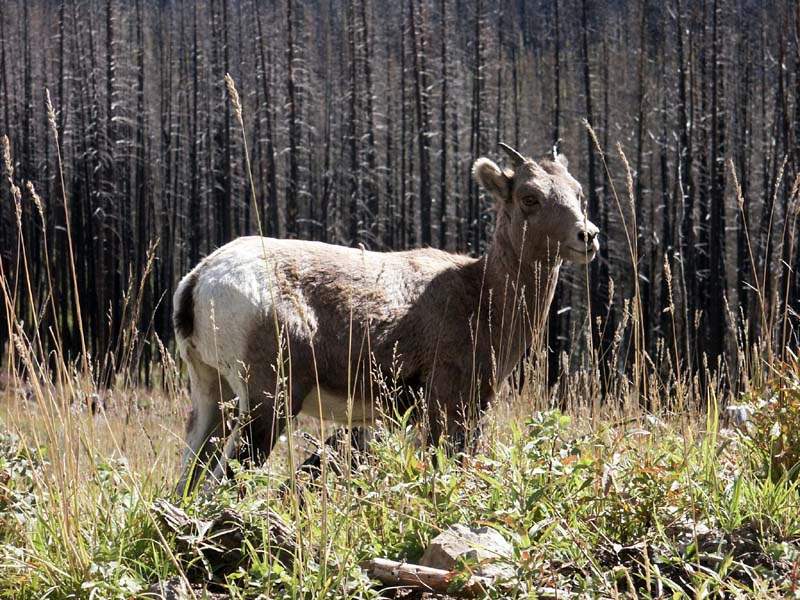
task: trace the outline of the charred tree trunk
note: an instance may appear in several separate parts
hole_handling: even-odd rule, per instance
[[[419,191],[421,243],[426,246],[430,246],[432,240],[431,225],[431,190],[429,138],[430,124],[427,100],[427,92],[428,86],[425,56],[425,47],[426,43],[420,25],[424,21],[421,14],[418,25],[413,0],[409,0],[410,26],[414,72],[415,100],[415,109],[417,120],[417,140],[419,155]]]
[[[264,97],[265,130],[266,140],[265,158],[266,178],[266,205],[265,210],[262,209],[262,217],[265,221],[263,229],[266,235],[274,237],[279,235],[278,199],[277,194],[277,170],[275,156],[272,95],[270,91],[272,81],[271,58],[271,47],[265,57],[265,37],[262,27],[262,21],[259,8],[256,4],[253,8],[256,15],[259,41],[259,51],[262,85]]]
[[[725,126],[723,110],[720,106],[721,100],[724,96],[723,85],[723,66],[721,60],[721,42],[719,28],[720,9],[719,0],[713,0],[712,31],[711,119],[710,176],[710,234],[708,238],[710,245],[709,257],[708,314],[710,335],[708,348],[709,364],[715,366],[718,358],[723,357],[726,327],[725,323],[727,288],[726,282],[725,253],[725,214],[724,202],[725,180],[724,174]]]
[[[360,175],[358,117],[358,99],[359,95],[357,74],[355,13],[352,0],[349,9],[348,43],[350,51],[349,64],[350,86],[348,102],[349,106],[349,130],[348,141],[350,165],[350,200],[349,233],[350,243],[353,247],[359,242],[362,223],[361,179]]]
[[[559,314],[563,296],[562,287],[558,286],[555,291],[549,310],[548,325],[548,383],[551,387],[557,382],[560,374],[559,360],[561,355],[560,324]],[[560,100],[561,77],[560,68],[560,33],[559,10],[559,0],[554,0],[553,4],[554,10],[554,19],[555,35],[553,65],[554,96],[553,115],[553,136],[552,143],[553,151],[557,152],[560,139],[560,121],[561,117]],[[593,150],[590,146],[590,157]]]
[[[607,382],[610,376],[610,367],[606,357],[610,340],[602,334],[601,324],[608,319],[608,300],[606,296],[607,273],[603,274],[603,256],[598,260],[593,261],[590,268],[590,326],[592,334],[592,348],[599,358],[601,394],[605,395]],[[586,0],[582,0],[581,11],[582,35],[582,55],[586,121],[594,128],[594,112],[591,79],[591,68],[589,54],[589,39],[587,5]],[[597,191],[595,149],[591,134],[587,130],[586,135],[588,165],[587,170],[588,179],[587,184],[587,210],[590,220],[595,223],[602,223],[600,200]],[[551,319],[555,316],[551,312]]]
[[[477,0],[475,7],[474,38],[474,56],[472,80],[471,133],[470,142],[470,153],[472,157],[478,157],[483,151],[482,112],[483,80],[483,45],[482,34],[483,0]],[[472,253],[480,253],[483,236],[483,220],[480,202],[480,196],[476,184],[469,177],[469,198],[468,221],[471,232],[470,244]]]
[[[287,48],[286,52],[287,70],[288,116],[289,126],[289,170],[286,187],[286,233],[288,238],[296,238],[298,234],[298,198],[299,178],[298,145],[299,134],[295,82],[295,51],[293,30],[294,26],[293,10],[294,0],[287,0]]]
[[[361,25],[361,42],[363,54],[363,64],[366,106],[367,164],[366,191],[366,212],[365,231],[367,239],[371,244],[379,240],[378,236],[379,214],[378,191],[375,182],[378,175],[376,151],[375,122],[373,103],[372,60],[371,44],[367,13],[367,0],[360,0],[359,10]]]
[[[688,77],[684,47],[684,38],[681,0],[676,0],[676,28],[678,67],[678,154],[677,167],[678,171],[676,179],[679,183],[678,193],[682,213],[680,231],[680,278],[682,291],[683,315],[682,321],[686,351],[685,360],[692,362],[693,352],[696,352],[696,341],[693,336],[692,319],[697,306],[696,263],[695,257],[696,243],[694,224],[694,185],[692,176],[693,166],[693,157],[690,136],[690,111],[688,103],[687,84]]]
[[[439,218],[439,237],[438,244],[440,248],[447,248],[448,222],[447,214],[448,208],[447,198],[448,194],[447,181],[448,140],[447,119],[448,88],[447,25],[447,0],[440,0],[440,17],[441,21],[440,40],[441,77],[440,123],[441,149],[440,153]]]
[[[645,42],[646,18],[646,9],[644,1],[639,2],[639,52],[637,64],[637,101],[638,105],[636,131],[635,187],[634,192],[636,232],[634,232],[637,258],[636,273],[639,292],[640,324],[643,335],[643,348],[651,350],[648,342],[652,341],[651,330],[650,280],[651,276],[647,261],[647,234],[648,228],[645,222],[643,187],[643,171],[644,141],[646,107],[645,90],[645,57],[646,53]]]

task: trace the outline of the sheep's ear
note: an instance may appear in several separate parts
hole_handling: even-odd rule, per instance
[[[555,158],[556,162],[557,162],[566,169],[568,169],[569,164],[568,160],[565,155],[561,154],[557,154]]]
[[[475,180],[484,190],[490,194],[499,202],[506,202],[510,200],[511,184],[511,178],[501,170],[496,163],[487,158],[480,158],[473,163],[472,174]]]

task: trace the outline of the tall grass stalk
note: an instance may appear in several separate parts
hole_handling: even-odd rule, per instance
[[[66,233],[68,242],[69,266],[72,277],[75,311],[81,347],[81,358],[83,370],[87,375],[90,371],[83,322],[83,320],[74,252],[71,221],[64,177],[60,143],[55,111],[51,99],[49,89],[46,89],[46,104],[49,124],[55,145],[57,161],[57,170],[59,177],[64,212]]]

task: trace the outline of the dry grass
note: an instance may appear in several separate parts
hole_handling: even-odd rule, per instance
[[[158,479],[170,480],[178,471],[184,426],[189,407],[188,397],[184,395],[171,398],[157,391],[142,389],[121,394],[107,393],[101,394],[105,406],[93,414],[84,405],[68,407],[73,414],[70,420],[71,433],[55,431],[62,442],[55,446],[46,433],[51,427],[49,421],[57,417],[38,405],[38,399],[25,397],[29,388],[16,389],[9,387],[0,392],[0,423],[20,435],[27,445],[33,447],[47,446],[62,451],[67,451],[66,436],[73,436],[81,441],[77,467],[84,472],[95,460],[106,461],[124,457],[132,471],[139,473],[152,473]]]

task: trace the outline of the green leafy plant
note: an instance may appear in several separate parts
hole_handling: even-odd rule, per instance
[[[760,471],[775,481],[783,477],[796,478],[800,467],[800,359],[789,352],[789,358],[781,362],[776,362],[760,391],[745,396],[745,405],[749,410],[749,418],[739,428],[741,438]]]

